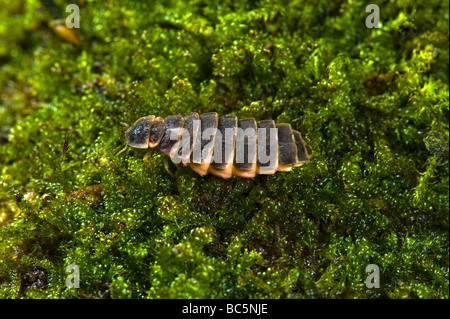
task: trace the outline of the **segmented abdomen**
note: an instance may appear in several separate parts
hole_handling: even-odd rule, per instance
[[[135,135],[143,134],[148,136],[148,146],[156,149],[159,153],[169,156],[173,162],[189,166],[200,175],[206,175],[208,172],[226,179],[234,175],[244,177],[253,177],[257,174],[272,174],[278,171],[287,171],[308,161],[311,153],[309,146],[305,143],[298,131],[292,130],[290,124],[276,124],[271,120],[257,121],[253,118],[238,120],[236,116],[227,116],[219,117],[217,113],[211,112],[200,115],[196,113],[191,113],[184,116],[177,115],[164,118],[149,116],[139,120],[126,132],[130,134],[139,129]],[[130,146],[142,147],[129,143]],[[147,124],[141,124],[143,120]]]

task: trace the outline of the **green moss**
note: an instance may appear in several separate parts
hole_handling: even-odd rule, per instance
[[[11,298],[449,298],[449,271],[448,59],[448,4],[441,1],[380,1],[380,29],[367,29],[364,1],[248,2],[244,3],[204,1],[154,1],[86,2],[80,9],[80,29],[73,30],[80,41],[80,46],[65,41],[49,22],[65,17],[65,2],[24,0],[13,4],[0,0],[0,64],[0,297]],[[143,162],[144,151],[133,149],[114,157],[125,144],[121,122],[131,123],[141,116],[183,114],[193,111],[226,114],[291,123],[306,139],[314,152],[311,162],[289,173],[225,180],[212,176],[200,177],[187,168],[172,166],[176,179],[165,172],[162,157],[155,152]],[[380,266],[381,288],[366,288],[366,268],[370,263]],[[66,266],[74,264],[80,268],[80,288],[66,288]]]

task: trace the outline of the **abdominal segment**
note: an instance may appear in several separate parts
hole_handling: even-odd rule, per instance
[[[229,178],[234,175],[247,178],[251,178],[258,174],[273,174],[277,171],[291,171],[293,167],[306,163],[310,158],[311,150],[304,141],[298,131],[292,130],[291,125],[283,123],[277,124],[272,120],[257,121],[253,118],[238,120],[236,116],[225,116],[219,117],[217,113],[212,112],[199,115],[195,113],[190,113],[183,117],[179,115],[164,118],[156,117],[149,130],[149,147],[153,147],[160,153],[170,157],[175,164],[180,163],[189,167],[200,175],[213,174],[222,178]]]

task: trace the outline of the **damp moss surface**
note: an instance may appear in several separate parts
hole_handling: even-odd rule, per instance
[[[379,27],[369,28],[377,20],[364,1],[146,1],[73,1],[79,7],[79,28],[68,29],[64,22],[76,22],[65,1],[57,0],[0,1],[0,298],[449,298],[449,190],[448,135],[449,121],[449,1],[371,1],[379,6]],[[114,157],[125,146],[124,125],[146,115],[166,116],[194,111],[236,115],[240,118],[272,119],[289,124],[301,133],[313,151],[310,162],[287,173],[224,180],[214,176],[200,177],[186,167],[171,166],[175,179],[165,171],[162,157],[155,152],[144,162],[145,150],[131,149]],[[369,285],[376,282],[376,267],[379,271],[379,288]]]

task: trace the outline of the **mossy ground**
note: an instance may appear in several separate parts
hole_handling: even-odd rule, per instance
[[[73,30],[81,44],[68,43],[67,32],[48,26],[50,21],[67,17],[65,1],[0,1],[0,297],[5,298],[426,298],[449,298],[449,176],[448,153],[449,14],[448,1],[372,1],[380,6],[380,28],[366,28],[366,1],[252,1],[240,4],[233,1],[80,1],[80,28]],[[186,168],[174,168],[176,179],[165,173],[162,157],[154,152],[148,161],[142,161],[145,151],[132,149],[118,157],[113,157],[125,144],[121,122],[129,123],[146,114],[165,116],[193,111],[290,122],[306,139],[314,152],[311,162],[289,173],[225,180],[213,176],[201,177]],[[371,263],[380,266],[381,288],[366,288],[366,266]],[[80,288],[66,288],[67,266],[74,263],[80,268]]]

